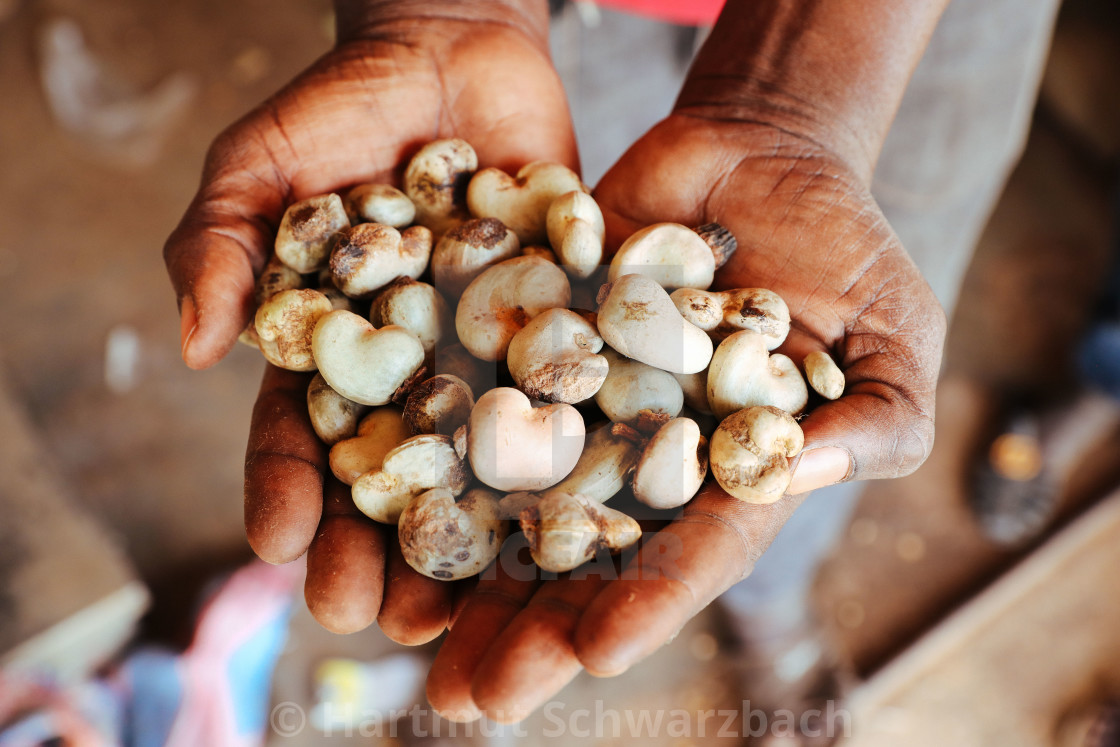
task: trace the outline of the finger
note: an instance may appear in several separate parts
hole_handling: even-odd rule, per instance
[[[385,572],[385,531],[359,512],[354,505],[348,487],[332,477],[327,482],[322,521],[308,551],[305,599],[310,612],[321,625],[334,633],[345,634],[356,632],[368,627],[376,619],[381,605]]]
[[[754,505],[733,499],[715,485],[709,485],[685,507],[679,518],[652,538],[645,539],[635,558],[625,566],[621,579],[607,585],[590,603],[575,630],[574,647],[581,664],[593,675],[608,676],[619,674],[672,639],[684,624],[726,589],[747,576],[756,561],[804,497],[790,495],[770,505]]]
[[[270,365],[266,369],[259,396],[253,410],[245,466],[244,513],[248,541],[256,554],[269,563],[286,563],[299,557],[307,549],[315,535],[323,509],[323,475],[327,466],[326,449],[314,432],[307,409],[306,396],[310,375],[289,372]]]
[[[217,362],[231,349],[252,315],[255,274],[261,269],[271,249],[274,229],[282,216],[289,187],[262,148],[255,148],[243,127],[230,130],[216,141],[208,156],[201,187],[163,249],[165,263],[180,305],[182,359],[193,368],[205,368]]]
[[[462,611],[470,599],[477,587],[478,583],[478,576],[474,576],[457,582],[453,585],[452,603],[448,621],[448,628],[453,627]]]
[[[389,527],[390,532],[385,581],[385,590],[377,620],[383,632],[394,641],[406,645],[419,645],[432,640],[442,634],[447,627],[450,615],[453,585],[420,574],[408,565],[403,556],[395,536],[395,527]]]
[[[488,719],[501,723],[511,723],[522,720],[568,684],[583,668],[572,645],[573,632],[584,610],[606,584],[614,569],[613,563],[607,576],[581,569],[578,578],[566,577],[543,584],[526,606],[501,633],[499,645],[489,646],[472,677],[471,697],[476,705]]]
[[[483,714],[474,702],[471,691],[473,675],[488,649],[498,641],[506,627],[525,606],[540,585],[529,558],[523,535],[517,534],[507,540],[497,561],[484,572],[476,588],[445,639],[434,661],[427,680],[427,697],[433,708],[443,717],[456,722],[465,722],[477,719]]]

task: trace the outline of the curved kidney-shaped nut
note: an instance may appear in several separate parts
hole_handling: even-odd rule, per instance
[[[404,419],[413,434],[433,433],[451,435],[460,427],[467,423],[474,401],[471,389],[462,379],[452,375],[443,374],[434,376],[422,382],[411,390],[404,408]]]
[[[783,354],[769,354],[765,338],[755,332],[744,330],[731,335],[720,344],[712,358],[708,376],[708,401],[713,413],[721,419],[742,408],[759,405],[771,405],[795,415],[803,410],[808,400],[808,391],[804,380],[793,361]]]
[[[397,277],[404,276],[415,279],[421,275],[427,266],[432,246],[432,232],[423,226],[412,226],[402,232],[393,227],[375,223],[365,223],[353,227],[340,236],[330,255],[330,268],[334,284],[348,296],[358,298],[366,296],[383,287]]]
[[[352,224],[377,223],[398,228],[408,226],[413,222],[416,212],[415,207],[407,195],[391,185],[379,183],[369,183],[356,186],[347,192],[344,201],[344,208]]]
[[[456,138],[433,141],[424,146],[413,156],[406,169],[404,177],[404,191],[415,205],[415,222],[430,229],[438,237],[469,216],[466,205],[466,191],[472,175],[478,167],[477,154],[466,141]]]
[[[266,359],[275,366],[294,371],[315,371],[316,365],[312,352],[312,337],[318,321],[333,308],[329,300],[318,291],[307,289],[283,290],[264,302],[257,310],[254,321],[254,327],[259,348]]]
[[[439,374],[448,374],[456,376],[468,384],[473,393],[481,394],[495,387],[497,380],[497,366],[495,362],[481,360],[473,356],[460,343],[448,346],[437,346],[434,356],[434,373]]]
[[[309,414],[313,428],[320,439],[329,446],[353,437],[357,431],[359,421],[369,408],[352,401],[335,392],[326,382],[320,373],[315,375],[308,388],[307,401]]]
[[[466,221],[447,231],[437,243],[431,257],[432,279],[439,290],[454,299],[459,298],[467,286],[488,267],[519,255],[521,245],[516,234],[495,218],[477,218]]]
[[[522,245],[542,243],[547,239],[546,226],[547,213],[552,202],[560,196],[572,191],[584,191],[585,187],[577,174],[561,164],[545,162],[533,162],[521,168],[515,178],[496,168],[483,169],[474,175],[467,190],[467,203],[472,215],[479,217],[490,217],[498,219],[516,233]]]
[[[576,409],[565,403],[533,408],[528,398],[517,389],[502,386],[480,396],[470,415],[467,437],[467,449],[471,466],[479,480],[492,487],[505,492],[542,490],[559,482],[573,470],[583,450],[585,435],[583,419]]]
[[[634,473],[631,483],[635,497],[645,504],[657,509],[675,508],[688,502],[699,490],[707,473],[708,461],[708,442],[702,435],[699,427],[692,419],[680,417],[668,421],[651,438],[643,451]]]
[[[351,486],[362,474],[380,469],[386,454],[412,435],[404,421],[400,409],[394,406],[375,408],[359,422],[356,436],[339,441],[333,445],[329,453],[329,462],[332,473],[343,483]]]
[[[593,325],[576,313],[567,309],[556,308],[544,311],[533,319],[514,336],[508,347],[507,362],[511,374],[518,387],[531,398],[549,402],[577,403],[593,397],[602,385],[608,373],[608,360],[597,353],[603,348],[603,341]]]
[[[554,490],[571,494],[579,494],[602,504],[619,492],[625,485],[627,479],[637,463],[640,455],[639,449],[632,440],[613,433],[609,422],[588,433],[583,451],[571,473],[553,487]]]
[[[765,289],[750,288],[716,292],[684,288],[672,292],[671,297],[678,310],[686,320],[709,333],[713,339],[719,341],[739,330],[751,330],[766,338],[768,350],[773,350],[783,343],[790,329],[790,314],[787,305],[777,294]]]
[[[457,501],[451,492],[445,489],[434,489],[421,494],[407,506],[400,516],[398,524],[398,536],[402,553],[406,561],[414,570],[428,577],[448,581],[470,577],[480,572],[496,558],[508,533],[508,523],[500,517],[498,495],[490,491],[477,488],[469,491]]]
[[[808,382],[817,393],[829,400],[835,400],[842,396],[846,383],[844,373],[827,353],[822,351],[814,351],[805,357],[803,364]]]
[[[571,570],[586,562],[602,551],[617,552],[637,542],[641,535],[641,530],[637,522],[629,516],[583,497],[557,491],[549,491],[535,504],[524,509],[520,516],[520,526],[526,537],[534,561],[544,570],[557,573]]]
[[[441,294],[431,285],[405,277],[394,280],[373,299],[370,310],[370,322],[377,327],[397,325],[411,332],[420,340],[424,350],[426,363],[430,365],[434,360],[434,351],[440,341],[450,336],[452,325],[451,313]]]
[[[273,296],[282,291],[304,288],[306,284],[303,275],[283,263],[280,259],[273,255],[269,259],[261,273],[256,279],[254,293],[254,299],[258,307]]]
[[[424,351],[422,345],[415,335],[402,327],[388,326],[379,330],[359,316],[343,309],[329,313],[320,318],[312,337],[312,349],[320,371],[330,386],[343,396],[361,404],[382,405],[389,402],[398,388],[412,377],[424,362]]]
[[[596,403],[609,419],[617,423],[631,423],[639,419],[644,411],[662,416],[666,419],[676,417],[685,403],[682,389],[673,374],[637,361],[628,359],[609,349],[604,349],[603,354],[610,364],[607,377],[595,396]]]
[[[334,193],[310,198],[294,203],[288,207],[279,226],[274,246],[276,255],[283,263],[300,273],[310,273],[326,265],[336,235],[348,228],[350,224],[340,197]]]
[[[716,266],[715,258],[709,245],[694,231],[682,225],[673,223],[659,223],[644,228],[631,235],[622,245],[612,259],[608,273],[608,281],[614,281],[625,275],[640,274],[651,278],[663,287],[670,290],[681,287],[706,289],[713,283]]]
[[[603,215],[594,198],[583,191],[575,190],[556,198],[548,208],[546,226],[549,241],[560,262],[571,276],[583,279],[590,277],[599,267],[603,259],[605,232]]]
[[[712,357],[713,343],[705,332],[683,319],[666,291],[651,278],[641,275],[626,275],[602,287],[599,294],[598,329],[606,343],[623,355],[672,373],[696,373],[707,367]]]
[[[401,513],[415,497],[428,490],[444,487],[457,497],[464,491],[470,480],[469,470],[455,452],[450,437],[431,434],[409,437],[386,454],[380,469],[363,474],[352,485],[352,494],[356,507],[377,522],[396,524]]]
[[[749,503],[764,504],[775,502],[782,497],[791,480],[789,460],[798,454],[804,446],[804,436],[800,427],[790,414],[774,407],[756,406],[737,411],[723,421],[713,435],[710,447],[710,459],[712,472],[720,486],[732,496]]]
[[[570,288],[567,277],[558,266],[538,257],[515,257],[488,268],[466,287],[458,304],[455,321],[456,329],[460,341],[472,355],[483,360],[494,361],[504,359],[511,340],[529,321],[547,309],[568,307],[570,300]]]

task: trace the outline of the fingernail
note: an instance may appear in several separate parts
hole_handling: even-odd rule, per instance
[[[181,324],[181,354],[184,360],[187,360],[188,347],[193,336],[197,328],[197,317],[193,301],[189,295],[183,298],[180,306]]]
[[[797,495],[840,482],[846,478],[851,468],[851,461],[848,451],[838,447],[821,447],[802,452],[794,468],[794,475],[786,492],[791,495]]]

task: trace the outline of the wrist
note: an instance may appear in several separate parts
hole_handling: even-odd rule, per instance
[[[444,24],[467,27],[471,24],[484,24],[503,27],[520,32],[547,52],[548,46],[548,6],[544,0],[440,0],[421,2],[417,0],[334,0],[336,19],[336,36],[339,43],[377,38],[420,35],[436,31]]]

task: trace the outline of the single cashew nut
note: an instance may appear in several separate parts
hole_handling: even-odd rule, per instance
[[[835,400],[842,396],[846,383],[844,373],[827,353],[822,351],[814,351],[806,356],[803,362],[806,375],[810,385],[817,393],[829,400]]]
[[[340,441],[354,437],[357,431],[359,421],[369,408],[352,401],[335,392],[318,372],[308,386],[307,397],[308,410],[312,425],[319,438],[328,446],[332,446]]]
[[[783,343],[790,329],[790,314],[787,305],[777,294],[765,289],[750,288],[716,292],[683,288],[672,292],[671,297],[678,310],[686,320],[707,332],[715,341],[720,341],[737,331],[745,329],[753,331],[766,338],[768,350],[773,350]]]
[[[480,396],[470,415],[467,436],[467,452],[475,475],[484,483],[503,492],[538,491],[556,484],[572,471],[583,451],[585,431],[582,417],[576,409],[566,403],[533,408],[528,398],[517,389],[502,386]]]
[[[340,236],[330,255],[330,268],[334,284],[348,296],[358,298],[366,296],[383,287],[397,277],[404,276],[415,279],[423,273],[427,265],[432,245],[432,232],[423,226],[412,226],[402,232],[393,227],[376,223],[366,223],[354,226]]]
[[[497,218],[516,233],[522,245],[539,244],[547,240],[546,221],[549,207],[556,198],[572,191],[587,191],[578,175],[560,163],[534,162],[521,168],[515,178],[496,168],[483,169],[474,175],[467,190],[467,203],[472,216]]]
[[[603,504],[622,489],[640,457],[640,452],[633,440],[613,433],[609,421],[590,431],[587,435],[584,448],[572,472],[552,488],[557,491],[572,494],[579,494]]]
[[[603,215],[594,198],[580,190],[574,190],[555,199],[548,208],[546,224],[548,239],[565,271],[573,277],[584,279],[590,277],[599,267],[603,259],[605,232]]]
[[[351,486],[362,474],[380,469],[386,454],[405,440],[413,435],[404,422],[400,409],[394,406],[378,407],[359,421],[355,437],[339,440],[329,451],[329,462],[332,473],[343,483]]]
[[[447,489],[433,489],[421,494],[407,506],[400,516],[398,524],[398,536],[402,553],[407,563],[416,571],[431,578],[448,581],[470,577],[482,571],[497,557],[508,532],[508,523],[500,517],[497,493],[476,487],[457,500]]]
[[[631,517],[578,495],[572,495],[553,490],[543,495],[539,501],[523,510],[519,522],[528,542],[531,555],[538,566],[547,571],[560,573],[571,570],[588,561],[601,551],[618,552],[637,542],[641,535],[640,526]]]
[[[399,228],[410,225],[414,220],[416,211],[412,201],[403,192],[388,184],[370,183],[356,186],[347,193],[343,203],[350,222],[355,225],[363,223],[377,223]]]
[[[307,289],[285,290],[271,297],[258,308],[253,322],[259,347],[265,358],[274,365],[293,371],[315,371],[316,365],[312,352],[312,340],[313,332],[320,318],[333,310],[330,301],[318,291]]]
[[[772,405],[793,414],[799,413],[808,403],[808,391],[804,380],[793,361],[784,355],[768,353],[766,339],[755,332],[744,330],[728,336],[717,348],[711,362],[708,375],[708,401],[712,411],[718,417],[725,418],[736,410],[757,405]]]
[[[275,243],[275,254],[283,263],[300,273],[309,273],[319,269],[327,263],[332,245],[337,235],[348,228],[350,224],[340,197],[334,193],[310,198],[294,203],[287,208],[277,232]]]
[[[403,276],[393,281],[376,296],[371,304],[369,319],[375,327],[394,325],[399,326],[413,333],[421,343],[424,350],[426,366],[434,363],[434,351],[440,341],[451,336],[452,322],[451,314],[441,294],[433,286]]]
[[[538,257],[515,257],[488,268],[470,283],[463,293],[456,310],[455,327],[460,341],[472,355],[483,360],[495,361],[505,359],[508,347],[514,335],[532,319],[547,309],[568,307],[570,300],[570,288],[567,277],[559,267]]]
[[[446,232],[436,245],[431,257],[432,279],[439,290],[454,299],[459,298],[468,284],[487,268],[504,260],[518,256],[521,246],[516,234],[495,218],[477,218],[466,221]]]
[[[603,341],[592,324],[573,311],[556,307],[543,312],[534,318],[511,339],[507,354],[507,363],[511,374],[518,387],[531,398],[548,402],[578,403],[590,398],[599,390],[608,374],[608,360],[597,353],[603,348]]]
[[[420,149],[409,162],[404,175],[404,191],[415,205],[415,222],[430,229],[436,236],[440,236],[463,220],[469,217],[466,205],[466,191],[472,175],[478,167],[477,154],[466,141],[456,138],[432,141]]]
[[[481,394],[495,387],[497,380],[497,364],[492,361],[484,361],[474,357],[460,344],[445,346],[437,346],[434,355],[434,370],[436,374],[451,374],[461,379],[468,384],[472,392]]]
[[[381,523],[395,524],[402,512],[415,497],[428,490],[444,487],[457,497],[465,490],[470,481],[469,471],[455,452],[450,437],[432,434],[425,434],[408,438],[386,454],[380,469],[363,474],[352,485],[352,495],[356,506],[369,517]]]
[[[667,290],[685,287],[706,289],[713,283],[716,261],[711,247],[694,231],[682,225],[673,223],[659,223],[644,228],[631,235],[622,245],[612,259],[608,273],[608,281],[614,281],[628,274],[640,274],[651,278]]]
[[[704,370],[712,359],[713,345],[707,334],[683,318],[665,290],[654,279],[641,275],[624,275],[613,282],[603,286],[599,293],[598,330],[608,345],[623,355],[669,372],[687,374]]]
[[[712,472],[720,486],[732,496],[749,503],[760,504],[773,503],[782,497],[792,478],[789,461],[801,451],[804,445],[804,436],[800,427],[790,414],[775,407],[767,406],[755,406],[735,412],[723,421],[713,435],[710,448],[710,459]]]
[[[689,418],[679,417],[666,422],[652,437],[642,452],[631,482],[635,498],[656,509],[669,509],[684,505],[698,492],[707,473],[708,463],[708,445],[697,424]]]
[[[610,420],[617,423],[634,423],[646,412],[661,416],[666,420],[677,416],[683,407],[684,397],[681,387],[673,374],[637,361],[626,358],[606,347],[602,352],[610,364],[607,377],[595,396],[595,402]]]
[[[305,279],[300,273],[285,264],[273,254],[256,280],[254,294],[254,299],[258,307],[273,296],[282,291],[305,288]]]
[[[413,434],[433,433],[451,435],[460,427],[466,424],[474,404],[474,398],[470,387],[461,379],[452,375],[443,374],[434,376],[422,382],[410,391],[404,410],[404,419]]]
[[[325,380],[339,394],[360,404],[381,405],[388,403],[399,388],[414,375],[424,362],[424,350],[417,337],[403,327],[389,326],[377,330],[368,321],[349,311],[339,310],[326,314],[320,318],[312,337],[312,348],[315,360]]]

